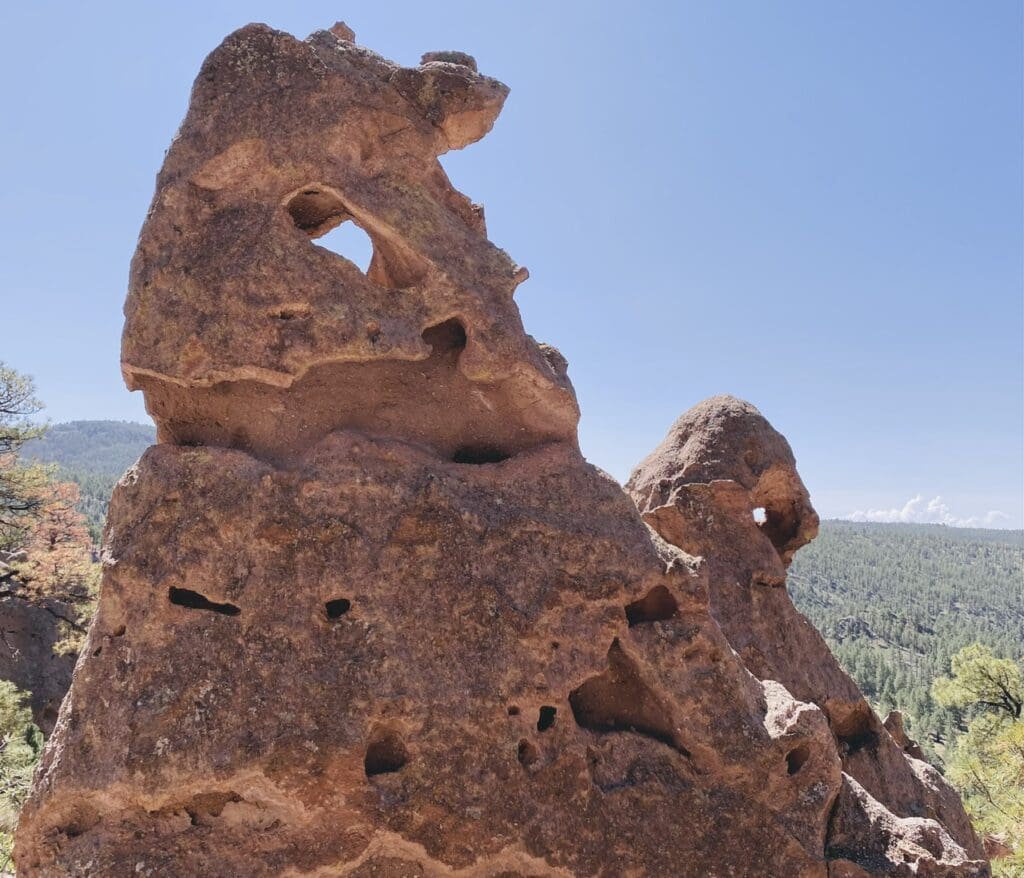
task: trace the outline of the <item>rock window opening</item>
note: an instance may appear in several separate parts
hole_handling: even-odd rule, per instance
[[[295,225],[312,239],[316,239],[318,245],[348,260],[358,267],[364,274],[368,273],[374,250],[373,244],[368,234],[355,223],[342,201],[334,194],[315,186],[310,186],[293,196],[287,204],[287,210]]]
[[[767,518],[765,507],[758,507],[753,510],[753,519],[757,524],[762,525],[766,522]]]
[[[364,274],[368,273],[373,254],[373,245],[369,236],[352,221],[344,221],[338,226],[316,240],[317,246],[323,247],[355,264]]]

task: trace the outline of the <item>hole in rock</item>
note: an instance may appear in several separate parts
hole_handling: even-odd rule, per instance
[[[688,751],[680,744],[671,716],[671,711],[641,677],[637,668],[615,639],[608,653],[609,667],[605,672],[589,679],[570,693],[569,700],[573,715],[579,726],[596,732],[631,731],[645,735],[667,745],[688,756]]]
[[[240,608],[230,603],[219,603],[211,601],[200,593],[187,589],[171,587],[168,594],[170,603],[191,609],[207,610],[224,615],[235,616],[240,615]]]
[[[532,765],[538,760],[539,754],[536,746],[525,739],[521,739],[518,744],[517,753],[519,762],[525,767]]]
[[[879,736],[874,726],[873,716],[868,705],[857,705],[847,715],[833,719],[833,730],[840,745],[847,755],[852,755],[863,749],[875,747],[879,740]]]
[[[810,749],[805,745],[800,745],[792,750],[786,755],[787,771],[789,775],[795,775],[806,763],[810,756]]]
[[[507,712],[509,716],[516,716],[520,715],[520,709],[517,705],[512,705],[508,707]]]
[[[766,513],[764,507],[758,507],[753,510],[753,517],[754,521],[760,525],[765,523],[767,518]]]
[[[313,239],[317,239],[317,244],[352,262],[365,274],[369,273],[374,254],[374,245],[368,234],[354,222],[344,204],[337,196],[314,185],[301,191],[288,201],[287,210],[294,224]],[[279,319],[287,320],[302,315],[281,313]]]
[[[422,340],[432,348],[433,354],[437,354],[449,351],[460,351],[465,348],[467,341],[466,329],[460,320],[453,318],[442,323],[428,328],[422,332]]]
[[[511,455],[493,446],[480,445],[478,446],[463,446],[456,450],[452,458],[453,462],[461,464],[481,465],[501,462],[510,458]]]
[[[325,602],[325,608],[327,617],[331,620],[336,620],[348,612],[351,606],[351,601],[345,598],[338,598]]]
[[[865,748],[873,748],[877,745],[879,738],[878,734],[870,729],[858,733],[844,736],[840,736],[839,741],[845,746],[848,755],[852,755]]]
[[[539,732],[544,732],[553,726],[556,718],[557,710],[555,707],[545,705],[540,708],[539,715],[536,727]]]
[[[667,620],[676,614],[678,610],[678,603],[667,587],[660,585],[653,588],[642,598],[629,604],[624,608],[629,628],[639,624]]]
[[[364,767],[367,778],[383,774],[397,772],[408,763],[409,755],[403,739],[398,731],[389,727],[376,727],[371,734],[364,760]]]
[[[368,273],[373,254],[373,245],[369,236],[353,222],[345,221],[335,228],[317,239],[316,244],[348,260],[357,266],[364,274]]]

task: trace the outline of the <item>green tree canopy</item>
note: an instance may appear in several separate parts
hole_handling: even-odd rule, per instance
[[[1020,667],[1013,660],[997,658],[989,647],[979,644],[972,644],[959,651],[951,660],[952,675],[941,677],[934,681],[932,689],[933,698],[943,706],[965,709],[976,707],[1002,714],[1011,719],[1020,719],[1024,702],[1024,683]]]
[[[957,740],[948,764],[948,776],[960,791],[977,829],[1004,847],[1010,853],[994,861],[994,874],[1008,878],[1024,878],[1024,720],[1020,716],[1024,687],[1020,665],[1010,660],[996,657],[991,650],[978,644],[973,644],[959,651],[951,660],[952,675],[935,680],[933,695],[942,704],[972,712],[973,718],[966,730]]]
[[[0,869],[7,865],[10,859],[11,839],[20,810],[28,794],[34,768],[42,749],[43,737],[40,731],[33,723],[31,712],[26,702],[26,694],[8,681],[0,681]]]
[[[23,530],[25,519],[39,507],[49,475],[47,468],[37,465],[23,466],[18,459],[18,453],[25,442],[40,436],[45,429],[31,423],[30,417],[40,411],[42,405],[35,397],[35,389],[31,378],[21,375],[0,361],[0,548],[15,548]]]

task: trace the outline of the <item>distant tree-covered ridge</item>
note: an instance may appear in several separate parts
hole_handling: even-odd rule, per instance
[[[913,733],[931,757],[942,756],[948,744],[964,729],[964,718],[959,710],[936,703],[931,690],[932,680],[948,672],[953,655],[974,642],[989,647],[995,655],[1020,661],[1024,658],[1024,531],[956,529],[938,525],[877,524],[825,521],[818,539],[797,553],[787,584],[795,603],[825,637],[836,656],[882,713],[894,707],[904,711]]]
[[[81,497],[79,508],[86,516],[93,539],[98,542],[113,485],[120,477],[141,455],[147,447],[155,443],[155,428],[151,425],[123,421],[93,420],[53,424],[41,438],[30,440],[22,448],[22,458],[57,465],[59,477],[74,482],[79,486]]]

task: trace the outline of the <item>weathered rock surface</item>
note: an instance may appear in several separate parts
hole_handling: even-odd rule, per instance
[[[482,210],[451,187],[437,156],[480,139],[491,128],[508,92],[502,83],[477,73],[469,55],[433,52],[418,68],[404,69],[351,42],[351,31],[317,32],[306,41],[254,24],[230,35],[202,66],[182,128],[168,152],[131,269],[121,364],[130,389],[142,389],[162,441],[229,445],[283,460],[307,448],[334,429],[351,428],[422,442],[449,456],[483,447],[508,454],[551,439],[574,442],[578,410],[561,360],[525,335],[512,293],[527,273],[487,240]],[[368,273],[311,242],[343,222],[354,222],[368,234],[375,249]]]
[[[785,588],[785,571],[795,551],[815,537],[819,524],[787,442],[752,405],[728,396],[711,398],[687,412],[673,425],[664,441],[633,473],[627,485],[646,521],[668,542],[704,559],[708,574],[711,611],[730,643],[755,677],[779,681],[798,699],[819,705],[828,718],[846,774],[860,783],[876,809],[889,809],[900,818],[929,818],[945,825],[939,837],[954,839],[958,848],[948,856],[955,861],[965,853],[980,860],[985,855],[955,792],[933,768],[920,760],[921,752],[907,737],[898,713],[883,724],[832,655],[822,637],[794,607]]]
[[[562,357],[525,334],[511,295],[526,275],[485,238],[481,211],[449,186],[436,155],[479,139],[492,125],[507,91],[460,52],[429,53],[417,69],[403,69],[354,44],[352,31],[340,24],[303,42],[257,25],[233,34],[204,64],[183,129],[168,154],[132,269],[123,352],[126,381],[144,392],[161,439],[117,486],[108,517],[100,607],[19,827],[15,852],[20,876],[634,876],[988,875],[959,803],[934,771],[904,754],[784,595],[785,565],[817,525],[787,444],[746,404],[718,398],[692,412],[630,482],[640,510],[614,481],[584,461],[576,446],[577,409]],[[362,225],[376,248],[367,274],[308,240],[344,220]]]

